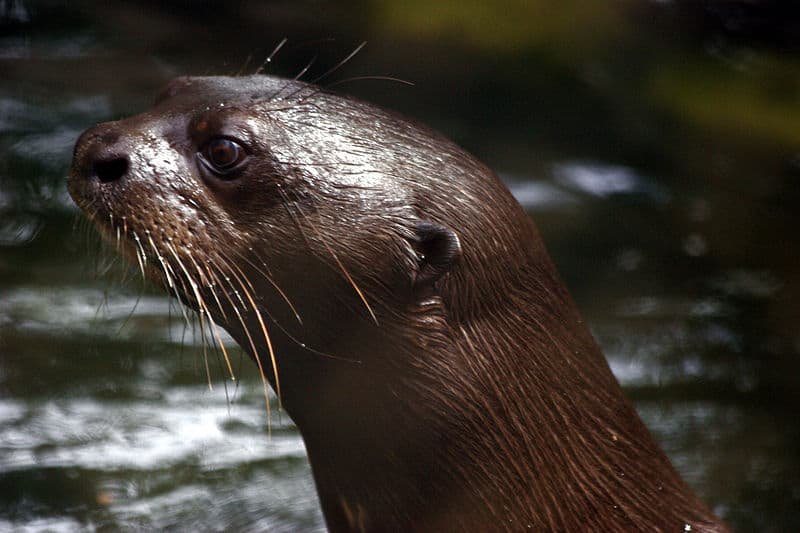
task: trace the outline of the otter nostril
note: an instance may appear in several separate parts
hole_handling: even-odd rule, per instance
[[[127,173],[128,167],[128,162],[127,158],[121,157],[116,158],[96,161],[92,164],[92,173],[98,178],[100,182],[107,183],[115,181],[121,178]]]

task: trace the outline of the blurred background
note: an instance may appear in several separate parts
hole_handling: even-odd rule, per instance
[[[101,246],[66,194],[65,180],[75,139],[89,125],[146,109],[160,86],[177,74],[252,74],[285,36],[289,40],[265,70],[292,77],[316,57],[304,79],[316,79],[366,40],[364,50],[322,82],[414,117],[444,132],[494,168],[537,222],[554,259],[619,378],[650,428],[688,482],[738,531],[800,531],[800,163],[800,4],[775,1],[493,1],[466,0],[221,2],[135,1],[120,2],[0,0],[0,530],[43,531],[172,529],[304,531],[324,529],[302,442],[289,418],[273,411],[270,440],[256,370],[242,357],[239,386],[226,385],[213,357],[209,391],[199,335],[160,291],[147,286]],[[390,76],[413,82],[413,87],[386,81],[344,81],[359,76]]]

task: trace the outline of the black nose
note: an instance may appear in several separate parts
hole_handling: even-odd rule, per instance
[[[128,167],[128,161],[127,157],[112,157],[111,158],[99,159],[92,162],[92,175],[97,178],[100,182],[107,183],[115,181],[121,178],[127,173]]]
[[[77,141],[75,146],[73,163],[78,170],[78,174],[88,181],[96,180],[102,183],[110,183],[121,180],[128,173],[130,162],[125,140],[120,133],[117,124],[112,122],[98,125],[84,132]]]

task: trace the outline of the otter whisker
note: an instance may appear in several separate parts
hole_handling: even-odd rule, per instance
[[[389,81],[398,83],[409,86],[414,86],[414,83],[403,79],[390,76],[376,75],[371,76],[358,76],[335,81],[330,83],[325,86],[326,90],[343,84],[358,81]]]
[[[316,84],[335,72],[342,67],[358,54],[362,49],[366,46],[367,42],[363,41],[347,56],[332,67],[327,71],[310,82],[312,84]]]
[[[308,100],[316,96],[339,84],[338,80],[325,86],[310,85],[303,87],[297,89],[287,97],[287,101],[291,97],[300,93],[305,89],[309,91],[296,101],[296,105],[314,105]],[[347,78],[342,82],[353,81],[356,79],[384,79],[384,76],[364,76],[366,77]],[[320,124],[316,124],[309,122],[305,122],[298,120],[296,123],[318,128]],[[389,81],[395,81],[412,85],[414,84],[398,78],[387,77]],[[279,107],[273,110],[279,110]]]
[[[206,373],[209,391],[213,391],[213,385],[210,372],[210,368],[208,358],[208,342],[206,339],[206,326],[204,320],[204,311],[201,307],[197,312],[200,323],[200,333],[203,356],[203,360]]]
[[[93,202],[89,202],[83,207],[87,212],[85,216],[81,216],[79,212],[75,212],[72,216],[71,231],[76,233],[83,232],[83,226],[90,225],[91,217],[88,212],[92,209]]]
[[[209,391],[214,391],[210,370],[208,351],[209,342],[206,338],[206,333],[207,329],[204,318],[205,313],[203,307],[199,307],[196,313],[198,317],[199,321],[200,342],[201,342],[203,356],[203,360]]]
[[[149,230],[145,230],[145,233],[148,239],[149,243],[162,267],[162,269],[165,275],[168,287],[171,291],[175,292],[175,286],[170,275],[168,266],[158,248],[153,240]]]
[[[139,266],[142,277],[144,279],[146,278],[145,269],[146,256],[139,237],[138,236],[135,231],[132,231],[132,235],[134,239],[136,249],[135,249],[137,261]]]
[[[331,247],[323,239],[322,242],[335,261],[343,274],[356,292],[368,311],[375,324],[379,326],[378,320],[376,316],[362,291],[351,276],[341,261]]]
[[[231,399],[231,395],[228,389],[227,380],[222,380],[223,388],[225,395],[228,414],[230,416]],[[216,356],[215,359],[217,363],[219,372],[224,375],[225,370],[221,362],[219,355],[217,351],[216,346],[213,346],[214,351]],[[237,389],[239,381],[234,379],[235,386],[234,387],[234,395]]]
[[[363,41],[348,55],[322,74],[310,81],[310,85],[303,85],[299,87],[285,97],[288,100],[301,93],[306,90],[310,90],[309,94],[299,99],[300,102],[303,102],[320,91],[320,89],[314,85],[328,77],[346,64],[362,50],[366,46],[367,42]]]
[[[275,383],[276,394],[278,398],[279,408],[281,405],[281,398],[282,398],[276,357],[274,351],[273,345],[264,320],[256,303],[254,298],[244,285],[241,278],[237,275],[237,271],[245,280],[247,277],[236,264],[229,265],[233,268],[232,273],[239,283],[245,296],[248,300],[255,315],[260,327],[269,352]],[[247,280],[248,284],[251,283]]]
[[[117,253],[114,257],[115,261],[119,255],[120,241],[120,234],[119,236],[120,231],[119,226],[114,224],[114,213],[108,213],[108,219],[111,224],[111,227],[114,228],[115,241],[114,242],[114,251]],[[108,273],[108,269],[101,274],[104,275]],[[115,263],[112,261],[111,266]]]
[[[309,240],[306,235],[296,213],[290,208],[290,201],[282,187],[278,187],[278,191],[282,199],[281,202],[300,234],[307,248],[310,248],[309,244]],[[303,214],[298,206],[297,210],[302,218]]]
[[[172,255],[185,275],[185,277],[191,288],[198,305],[201,323],[201,328],[204,328],[203,319],[204,314],[208,316],[210,330],[215,337],[221,349],[232,381],[236,380],[228,354],[212,316],[198,287],[198,283],[193,278],[170,242],[164,243],[167,249]],[[208,363],[206,354],[204,349],[204,356],[206,356],[206,367],[208,371]],[[211,381],[209,373],[209,386]]]
[[[216,339],[222,353],[228,371],[232,382],[237,380],[237,379],[233,369],[231,361],[226,348],[219,332],[218,326],[211,316],[211,315],[207,308],[205,303],[203,302],[203,307],[209,318],[212,333]]]
[[[149,243],[161,265],[169,289],[176,297],[179,308],[184,318],[186,325],[189,326],[190,322],[183,303],[180,299],[177,288],[170,273],[172,269],[168,262],[164,258],[155,243],[151,235],[149,230],[145,230]]]
[[[270,102],[276,100],[280,94],[285,89],[291,85],[291,80],[286,80],[277,90],[273,92],[267,97],[266,97],[265,101]],[[318,56],[314,54],[314,56],[304,68],[294,77],[294,81],[298,80],[314,63]],[[274,108],[275,112],[276,111],[284,108]]]
[[[353,363],[362,364],[361,360],[352,359],[324,352],[309,346],[294,336],[272,316],[269,312],[265,310],[267,316],[284,335],[301,348],[314,354],[330,359]]]
[[[116,335],[119,336],[123,329],[134,315],[136,310],[137,309],[142,297],[142,291],[143,287],[142,285],[132,308],[118,329]]]
[[[232,364],[226,348],[219,333],[218,328],[205,301],[201,298],[199,303],[205,310],[209,317],[209,320],[213,334],[216,338],[223,355],[226,365],[232,381],[236,381],[236,376],[232,367]],[[224,319],[227,319],[220,301],[209,279],[208,286],[212,295],[216,301],[218,307]],[[198,267],[198,266],[191,253],[188,253],[189,258],[194,265],[201,279],[205,277]]]
[[[213,391],[213,385],[211,377],[207,350],[208,342],[206,338],[206,327],[204,317],[206,313],[205,305],[203,299],[198,290],[197,284],[183,264],[171,243],[169,241],[164,243],[166,248],[172,255],[183,273],[183,276],[176,275],[169,262],[165,262],[168,268],[173,271],[173,275],[175,280],[180,283],[183,295],[188,298],[190,293],[186,285],[188,284],[198,306],[197,314],[200,322],[200,338],[203,351],[203,358],[209,390]],[[180,302],[180,294],[175,288],[177,298]],[[184,316],[188,318],[184,310],[184,306],[181,306]]]
[[[223,293],[229,301],[242,327],[243,332],[246,337],[252,353],[257,365],[262,383],[263,390],[268,422],[268,433],[271,439],[271,407],[269,402],[268,381],[253,338],[250,332],[249,328],[240,311],[232,301],[226,290]],[[221,269],[219,265],[213,264],[217,268],[234,291],[237,296],[239,292],[234,289],[230,279]]]
[[[94,202],[92,202],[85,207],[87,210],[87,218],[81,217],[77,214],[75,216],[75,221],[73,225],[73,231],[77,230],[82,234],[83,242],[90,243],[90,235],[95,238],[97,234],[91,231],[93,226],[92,223],[97,213]],[[75,225],[80,223],[80,226]]]
[[[299,80],[311,67],[314,64],[318,57],[318,54],[315,54],[312,58],[299,73],[294,76],[293,79],[295,81]]]
[[[252,60],[254,54],[250,53],[247,57],[243,64],[239,69],[234,75],[234,77],[240,77],[247,68]]]
[[[267,99],[267,101],[271,101],[277,98],[278,95],[285,89],[290,86],[292,81],[298,81],[311,67],[316,61],[319,54],[315,54],[312,58],[299,73],[294,76],[292,80],[287,79],[280,87],[277,91],[273,92]],[[315,44],[328,41],[329,43],[335,40],[331,38],[323,39],[307,41],[303,41],[294,45],[293,48],[298,48],[302,45],[308,46],[310,44]]]
[[[85,219],[85,223],[79,221],[84,227],[79,229],[83,234],[83,242],[91,249],[92,244],[96,245],[101,241],[96,237],[98,237],[97,233],[92,232],[92,224],[96,219],[98,211],[97,212],[96,202],[93,201],[89,203],[83,208],[87,210],[87,218]],[[96,262],[97,254],[91,254]],[[96,270],[96,264],[95,266],[95,272]]]
[[[219,285],[219,277],[206,265],[205,274],[201,269],[190,252],[189,258],[202,281],[205,278],[208,282],[206,285],[217,303],[217,307],[224,320],[227,321],[228,317],[216,291],[215,285]],[[213,331],[223,355],[231,377],[231,381],[236,381],[238,386],[238,382],[236,379],[236,372],[234,372],[230,357],[219,333],[216,323],[212,317],[210,310],[206,306]],[[225,389],[225,397],[228,398],[228,385],[223,381]],[[238,310],[231,300],[231,306],[238,315]]]
[[[376,316],[366,298],[364,294],[358,286],[331,247],[330,247],[311,221],[303,212],[301,208],[295,203],[296,208],[299,214],[308,224],[317,236],[318,240],[322,243],[333,258],[344,276],[353,288],[365,306],[374,323],[379,326],[379,323]],[[308,246],[308,241],[300,226],[298,221],[292,217],[301,232]],[[289,208],[289,204],[284,192],[280,192],[286,202],[284,205],[287,210],[291,212]]]
[[[328,358],[353,363],[361,363],[361,361],[339,356],[324,352],[310,346],[293,336],[267,309],[263,309],[266,315],[284,335],[301,348],[317,355]],[[221,274],[233,292],[241,299],[239,292],[231,282],[230,278],[226,276],[220,271]],[[223,295],[225,295],[230,303],[234,304],[228,295],[228,291],[223,291]],[[256,290],[250,285],[251,289]],[[215,278],[218,275],[213,274]],[[214,265],[218,270],[220,269]]]
[[[305,217],[314,232],[316,233],[318,238],[334,260],[343,275],[357,294],[367,310],[376,325],[379,325],[377,318],[360,287],[356,283],[335,252],[328,244],[325,239],[321,236],[314,225]]]
[[[217,305],[217,307],[223,319],[227,322],[227,316],[218,296],[215,286],[219,284],[219,280],[210,270],[206,264],[205,272],[202,270],[191,253],[188,253],[189,260],[191,261],[202,282],[203,279],[207,280],[207,283],[201,283],[208,288]]]
[[[275,56],[283,47],[288,41],[288,38],[284,37],[276,46],[270,54],[253,74],[257,75],[262,73],[268,64],[272,62],[272,60]]]
[[[107,255],[105,255],[103,264],[98,264],[96,268],[100,269],[96,272],[96,276],[103,277],[108,274],[117,263],[119,256],[110,257]]]
[[[223,291],[223,294],[230,304],[234,312],[245,330],[250,341],[251,348],[252,348],[255,355],[255,346],[250,337],[248,329],[244,321],[240,310],[232,300],[228,291]],[[214,268],[222,277],[234,293],[237,298],[243,306],[242,310],[244,310],[244,303],[238,291],[233,284],[230,277],[223,272],[221,267],[214,262],[210,263]]]
[[[302,320],[294,305],[282,289],[281,289],[270,275],[255,264],[249,259],[241,253],[237,251],[236,254],[239,258],[246,262],[251,266],[267,280],[279,294],[283,300],[287,303],[298,323],[302,324]],[[255,251],[251,248],[250,251],[256,255]],[[255,291],[251,283],[250,288]]]
[[[327,358],[354,363],[361,363],[361,361],[339,356],[324,352],[309,346],[295,337],[266,309],[264,309],[265,314],[276,327],[292,341],[301,348],[310,352]],[[255,292],[255,289],[248,279],[247,281],[250,288]],[[302,324],[302,321],[295,311],[295,315],[298,321]],[[245,257],[241,256],[243,260],[248,261]],[[255,269],[257,267],[250,262],[250,263]],[[291,302],[287,302],[291,307]],[[275,288],[280,290],[276,285]],[[294,309],[292,306],[292,310],[294,313]]]

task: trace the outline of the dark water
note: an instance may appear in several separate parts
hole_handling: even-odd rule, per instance
[[[238,385],[227,382],[212,356],[212,391],[208,386],[199,330],[186,325],[180,311],[102,250],[65,193],[64,182],[75,137],[88,125],[144,109],[161,83],[177,74],[253,72],[284,35],[290,40],[267,70],[292,75],[316,55],[308,79],[321,75],[366,39],[371,44],[324,82],[368,75],[389,75],[415,82],[415,87],[377,81],[343,82],[336,88],[397,109],[445,131],[496,169],[537,221],[554,258],[628,394],[682,474],[738,531],[800,531],[800,237],[800,36],[797,10],[776,2],[529,2],[525,3],[401,2],[156,3],[26,2],[2,0],[0,12],[0,530],[320,530],[323,526],[301,441],[289,418],[273,411],[269,426],[254,368],[243,360]]]

